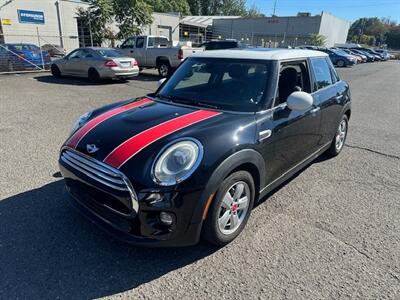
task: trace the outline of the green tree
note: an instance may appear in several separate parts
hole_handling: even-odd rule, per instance
[[[234,16],[255,17],[264,16],[255,4],[247,10],[246,4],[246,0],[186,0],[190,8],[190,13],[193,15],[226,16]]]
[[[348,39],[354,42],[365,43],[373,46],[378,45],[384,44],[388,33],[392,28],[396,26],[395,22],[387,18],[380,19],[375,17],[371,18],[361,18],[355,21],[351,26],[349,32],[349,37]],[[366,37],[364,37],[369,35],[368,42],[366,42]],[[373,44],[370,42],[373,41]]]
[[[152,13],[152,8],[148,3],[143,0],[113,0],[114,6],[115,19],[118,23],[119,32],[118,35],[119,39],[124,39],[132,35],[139,34],[141,33],[143,27],[151,24],[153,20],[151,13]]]
[[[147,2],[152,8],[154,12],[161,12],[165,13],[172,12],[178,12],[183,16],[192,14],[191,13],[190,6],[186,0],[171,0],[167,1],[163,0],[147,0]]]
[[[81,8],[77,10],[77,17],[81,19],[87,28],[90,28],[93,40],[94,45],[101,45],[103,41],[109,37],[110,29],[110,24],[112,20],[114,12],[113,9],[113,0],[88,0],[89,8],[85,10]]]
[[[200,15],[201,13],[202,1],[200,0],[187,0],[190,10],[190,14],[193,15]]]
[[[261,12],[258,7],[254,4],[247,10],[247,11],[245,15],[247,17],[264,17],[266,16],[262,13]]]
[[[326,41],[326,37],[322,35],[318,34],[311,34],[310,37],[310,44],[314,46],[321,46],[321,47],[325,46]]]
[[[398,49],[400,49],[400,25],[396,26],[393,26],[386,35],[386,41],[389,48]]]

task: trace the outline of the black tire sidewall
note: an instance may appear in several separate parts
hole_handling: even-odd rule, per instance
[[[161,61],[160,63],[159,61],[158,68],[158,72],[161,77],[169,77],[171,73],[171,68],[168,62],[166,61]],[[162,74],[161,69],[162,66],[166,66],[167,68],[167,74]]]
[[[56,65],[51,65],[51,72],[53,76],[57,78],[61,77],[61,73],[59,69]]]
[[[229,176],[220,184],[218,189],[214,197],[212,205],[211,205],[207,214],[207,218],[204,223],[202,234],[203,238],[204,238],[211,243],[220,246],[226,245],[235,239],[242,231],[246,225],[251,213],[254,204],[255,194],[255,188],[254,181],[250,173],[246,171],[239,171],[234,173]],[[218,226],[218,215],[220,206],[224,196],[228,190],[234,183],[239,181],[243,181],[247,183],[250,189],[251,196],[249,200],[249,206],[245,218],[237,230],[233,233],[229,235],[226,235],[221,232]]]
[[[338,66],[341,67],[345,67],[346,65],[345,61],[343,60],[338,60],[337,63]]]
[[[93,69],[89,69],[88,74],[88,78],[90,82],[94,83],[98,83],[100,80],[100,75],[97,70]]]
[[[328,150],[330,156],[337,156],[343,149],[347,138],[349,126],[349,122],[348,118],[346,114],[344,114],[340,119],[339,123],[337,124],[336,129],[335,136],[334,136],[330,147]],[[343,142],[343,145],[339,151],[336,147],[336,135],[338,128],[343,120],[346,120],[346,133],[345,138]]]

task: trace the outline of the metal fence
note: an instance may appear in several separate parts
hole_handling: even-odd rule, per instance
[[[78,36],[68,35],[62,36],[41,32],[36,27],[36,31],[13,32],[12,34],[4,33],[0,33],[0,73],[29,72],[45,71],[49,69],[52,61],[64,57],[68,52],[81,46],[91,46],[92,44],[89,31],[83,29]]]

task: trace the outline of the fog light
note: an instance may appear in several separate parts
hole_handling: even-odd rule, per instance
[[[160,215],[160,220],[163,224],[168,226],[172,225],[173,221],[173,219],[172,214],[171,214],[167,212],[161,212]]]

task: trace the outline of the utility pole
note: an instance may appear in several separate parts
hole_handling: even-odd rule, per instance
[[[276,14],[276,12],[277,0],[274,1],[273,15],[274,17]]]

